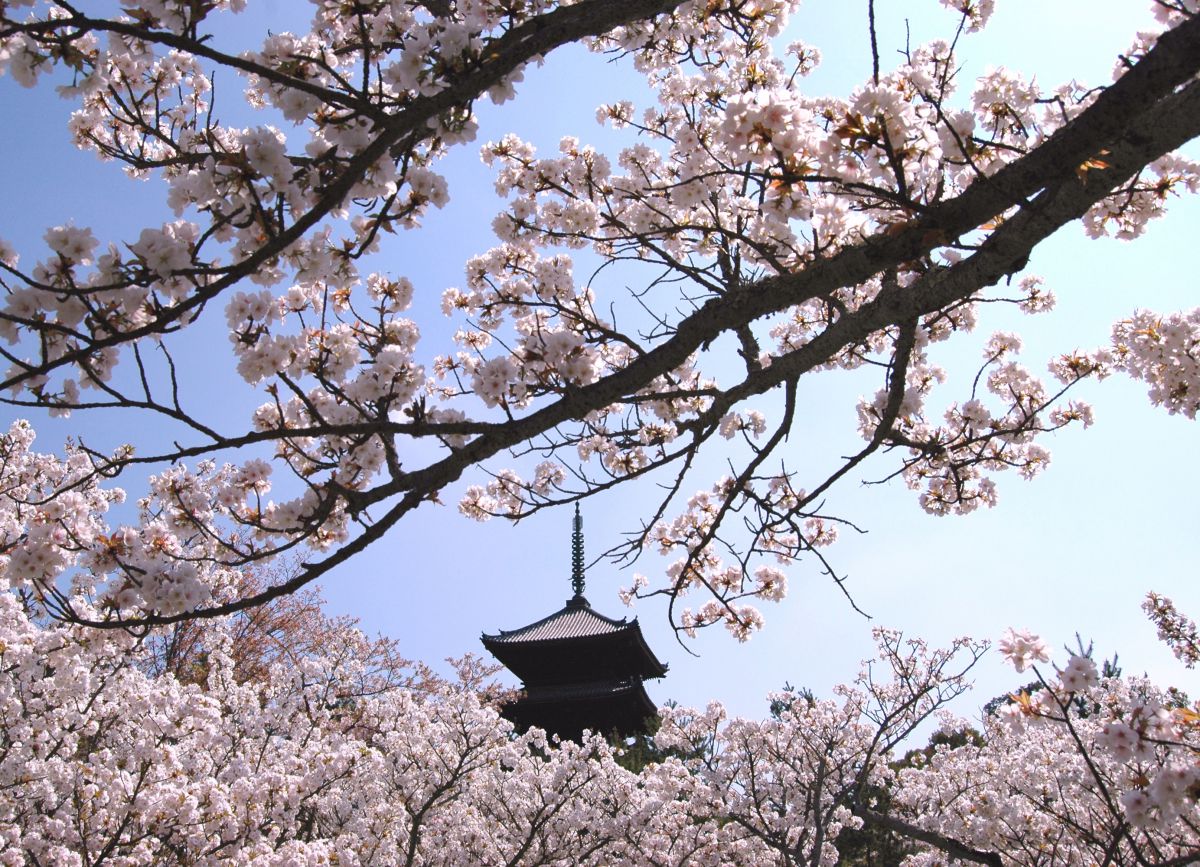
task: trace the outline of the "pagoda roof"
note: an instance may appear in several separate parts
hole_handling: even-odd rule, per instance
[[[607,617],[594,610],[583,596],[577,595],[567,602],[563,608],[529,625],[512,630],[502,630],[496,635],[483,634],[484,643],[521,643],[583,638],[617,633],[639,628],[635,619],[630,623],[624,618],[618,620]]]
[[[622,736],[648,732],[646,721],[656,715],[656,709],[639,678],[617,681],[590,682],[530,689],[520,698],[503,706],[500,713],[522,729],[534,726],[568,739],[577,739],[585,728],[604,735],[613,730]]]
[[[613,619],[596,612],[582,595],[576,595],[561,609],[524,627],[481,636],[484,646],[529,686],[535,683],[567,682],[571,680],[634,676],[655,678],[664,676],[668,667],[657,659],[646,643],[637,620]]]

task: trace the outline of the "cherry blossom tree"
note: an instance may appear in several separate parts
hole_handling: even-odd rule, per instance
[[[1045,668],[1049,649],[1034,635],[1010,631],[999,647],[1018,672],[1032,669],[1042,689],[1020,694],[986,722],[982,740],[945,740],[922,760],[898,766],[893,756],[919,725],[939,714],[948,731],[964,725],[944,714],[945,705],[969,687],[968,677],[987,645],[962,638],[943,650],[878,629],[876,656],[829,700],[798,692],[779,694],[768,720],[731,719],[717,702],[701,710],[665,707],[655,741],[662,758],[633,774],[599,735],[561,743],[535,729],[519,734],[494,709],[477,666],[464,663],[461,683],[449,682],[397,658],[389,641],[369,641],[343,618],[326,618],[302,595],[276,600],[263,609],[188,622],[148,628],[146,635],[48,619],[34,589],[10,579],[20,539],[57,529],[47,510],[70,505],[76,536],[97,525],[116,497],[99,490],[86,459],[62,460],[31,450],[31,429],[20,422],[0,438],[0,514],[5,556],[0,601],[0,862],[8,865],[165,864],[463,864],[835,864],[843,830],[880,827],[910,842],[909,864],[1186,864],[1200,857],[1200,708],[1141,679],[1103,675],[1087,654],[1073,654],[1061,669]],[[1196,626],[1163,597],[1151,597],[1146,607],[1186,664]],[[312,634],[274,652],[271,642],[299,624]],[[40,492],[60,487],[81,472],[69,495],[39,501]]]
[[[778,695],[768,720],[730,719],[723,707],[664,708],[658,760],[633,774],[601,736],[559,743],[536,730],[517,733],[497,715],[486,668],[465,659],[453,684],[318,609],[310,583],[371,545],[420,505],[454,488],[468,517],[522,516],[648,477],[663,485],[620,555],[654,548],[676,559],[660,581],[637,575],[627,596],[665,595],[682,633],[721,623],[743,639],[763,622],[753,603],[783,598],[791,565],[824,555],[844,517],[824,512],[825,493],[879,452],[931,514],[960,514],[995,504],[997,474],[1037,475],[1049,461],[1043,435],[1092,418],[1070,390],[1085,377],[1132,375],[1167,412],[1196,416],[1199,313],[1137,311],[1114,326],[1111,346],[1061,355],[1044,382],[1020,364],[1018,335],[993,335],[969,391],[945,410],[932,405],[936,346],[974,328],[986,304],[1005,302],[1033,315],[1052,308],[1053,292],[1024,269],[1031,251],[1064,225],[1133,241],[1175,196],[1200,188],[1198,165],[1178,150],[1200,134],[1200,17],[1195,0],[1156,0],[1157,32],[1134,33],[1108,84],[1047,89],[1005,69],[960,82],[959,53],[990,16],[990,0],[944,0],[956,19],[944,39],[907,48],[893,69],[875,48],[872,75],[845,99],[809,97],[802,84],[820,57],[811,45],[778,46],[793,4],[782,0],[368,0],[315,2],[310,31],[270,33],[253,51],[226,49],[213,22],[242,10],[242,0],[128,0],[109,18],[58,0],[0,2],[0,69],[25,87],[55,87],[72,105],[68,128],[78,146],[163,189],[174,218],[122,239],[76,223],[47,227],[43,255],[0,242],[5,402],[34,417],[112,411],[168,427],[170,447],[103,450],[75,440],[56,454],[34,451],[34,426],[17,420],[0,437],[0,864],[835,864],[844,830],[883,829],[912,846],[906,864],[1186,864],[1200,859],[1200,710],[1175,691],[1104,673],[1082,652],[1056,668],[1038,637],[1010,631],[999,651],[1039,683],[984,720],[979,742],[947,739],[923,760],[897,765],[896,754],[928,719],[961,731],[944,706],[963,691],[985,645],[962,638],[943,650],[879,629],[876,656],[830,698]],[[517,99],[525,67],[575,41],[623,58],[645,76],[647,107],[615,93],[598,118],[630,137],[618,154],[569,138],[548,158],[514,135],[481,146],[507,204],[494,223],[497,245],[467,262],[463,284],[442,296],[455,344],[425,348],[406,275],[369,269],[376,249],[448,201],[442,158],[473,140],[475,102]],[[857,367],[878,373],[878,391],[855,406],[862,441],[830,473],[810,479],[786,460],[802,380]],[[260,406],[240,424],[181,388],[177,341],[221,314],[238,371]],[[1197,627],[1162,596],[1149,597],[1146,610],[1184,665],[1197,661]],[[218,71],[239,76],[260,125],[222,124],[212,85]],[[648,276],[630,296],[607,282],[617,273]],[[583,256],[602,264],[585,283],[574,272]],[[702,470],[712,453],[729,467],[718,480]]]
[[[54,85],[73,106],[68,128],[78,146],[162,186],[176,218],[123,240],[72,222],[47,229],[41,258],[0,242],[5,401],[30,413],[120,412],[168,426],[169,448],[71,446],[27,502],[45,521],[10,544],[10,582],[52,616],[89,626],[142,628],[244,610],[298,590],[374,543],[419,505],[455,488],[466,515],[519,517],[647,477],[665,492],[643,512],[620,556],[652,548],[674,559],[662,580],[636,576],[628,596],[665,595],[680,631],[721,623],[743,639],[763,622],[752,602],[783,597],[789,565],[811,557],[838,579],[824,552],[847,517],[825,512],[825,494],[875,453],[891,452],[896,473],[931,514],[959,514],[996,503],[998,473],[1036,476],[1049,461],[1044,434],[1092,418],[1070,391],[1079,380],[1121,372],[1146,381],[1153,403],[1194,418],[1198,314],[1137,311],[1114,327],[1111,346],[1061,355],[1046,382],[1019,363],[1020,338],[1001,332],[990,339],[970,391],[945,409],[930,404],[931,389],[945,378],[934,347],[976,327],[983,305],[1005,301],[1032,315],[1053,307],[1053,292],[1023,269],[1032,250],[1059,228],[1078,221],[1088,235],[1136,239],[1176,196],[1200,187],[1197,164],[1178,151],[1200,132],[1200,25],[1193,0],[1156,0],[1158,31],[1134,34],[1109,83],[1045,88],[1005,69],[960,82],[959,53],[990,16],[991,2],[945,0],[958,17],[944,39],[907,48],[891,69],[875,47],[873,74],[845,99],[807,97],[803,83],[820,56],[811,45],[778,46],[792,4],[783,0],[580,2],[317,2],[308,33],[272,33],[253,51],[224,50],[212,23],[243,8],[243,2],[129,2],[107,19],[59,1],[29,0],[0,8],[0,69],[27,87]],[[599,119],[629,135],[629,145],[612,156],[571,137],[550,157],[513,135],[481,147],[508,205],[493,223],[499,244],[466,263],[465,283],[441,299],[456,326],[455,345],[424,347],[419,323],[405,317],[415,290],[406,275],[365,270],[390,233],[413,230],[449,197],[439,161],[474,138],[473,104],[517,98],[524,67],[577,40],[635,64],[655,101],[643,110],[623,97],[599,107]],[[795,426],[800,382],[849,367],[878,371],[878,391],[856,405],[862,442],[821,477],[791,465],[782,446]],[[180,386],[174,348],[181,332],[206,326],[221,310],[238,371],[261,404],[243,423],[198,407]],[[212,81],[228,69],[265,122],[246,127],[219,123]],[[110,479],[152,473],[135,519],[101,524]],[[296,573],[262,585],[240,579],[276,558],[296,554]],[[631,296],[605,283],[612,267],[649,277]],[[577,280],[574,259],[586,254],[602,264],[590,282]],[[729,468],[714,480],[710,454]]]

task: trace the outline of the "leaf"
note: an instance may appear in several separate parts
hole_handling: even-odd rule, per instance
[[[1100,157],[1110,154],[1109,149],[1102,149],[1097,156],[1087,159],[1074,170],[1081,183],[1086,183],[1087,173],[1092,170],[1102,170],[1111,168],[1111,164]]]
[[[1200,713],[1190,708],[1179,708],[1174,711],[1175,719],[1184,725],[1195,725],[1200,724]]]

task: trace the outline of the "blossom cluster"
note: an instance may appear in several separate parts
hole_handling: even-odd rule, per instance
[[[42,249],[22,253],[0,239],[0,330],[9,400],[60,416],[94,407],[154,415],[180,434],[161,454],[79,452],[79,478],[117,475],[139,462],[156,466],[136,526],[107,531],[105,552],[86,533],[32,549],[24,579],[47,587],[84,552],[114,611],[164,618],[214,604],[231,571],[299,545],[319,553],[306,577],[331,569],[350,539],[369,540],[461,479],[459,510],[472,517],[519,516],[654,474],[665,492],[623,553],[653,547],[674,560],[664,579],[633,594],[703,597],[680,611],[684,631],[721,623],[743,639],[763,622],[751,600],[780,600],[787,586],[782,570],[804,559],[837,578],[824,553],[840,526],[831,488],[875,451],[900,458],[895,472],[931,514],[962,514],[996,502],[999,472],[1034,478],[1050,463],[1046,434],[1092,421],[1091,407],[1067,394],[1082,378],[1120,371],[1147,381],[1152,401],[1191,417],[1197,409],[1196,315],[1139,312],[1115,328],[1111,349],[1057,359],[1050,384],[1017,362],[1017,337],[995,335],[970,393],[939,414],[931,409],[941,344],[975,328],[987,303],[1005,302],[1028,314],[1051,310],[1054,296],[1021,269],[1040,236],[1027,203],[1068,189],[1088,200],[1070,212],[1088,234],[1133,239],[1178,196],[1200,191],[1199,165],[1163,141],[1128,166],[1135,136],[1096,132],[1135,122],[1106,104],[1106,93],[1139,86],[1158,112],[1175,96],[1164,75],[1129,76],[1187,35],[1192,0],[1154,5],[1160,29],[1139,33],[1107,86],[1049,85],[1016,70],[993,66],[972,83],[961,77],[967,35],[987,26],[992,0],[944,0],[943,37],[904,48],[843,96],[815,96],[805,82],[822,55],[804,42],[780,45],[796,0],[631,2],[316,2],[308,29],[268,33],[248,51],[226,52],[216,18],[241,12],[245,1],[129,0],[107,20],[49,0],[24,0],[0,6],[0,71],[28,87],[53,82],[72,108],[68,129],[77,146],[160,187],[172,216],[123,239],[68,221],[45,230]],[[610,151],[568,134],[548,153],[513,133],[481,146],[504,206],[492,223],[497,245],[467,261],[462,283],[441,293],[452,339],[426,353],[412,281],[371,261],[388,235],[414,228],[451,198],[442,158],[476,136],[475,101],[513,99],[526,66],[571,39],[627,59],[648,85],[642,99],[608,100],[595,115],[623,137]],[[879,372],[878,390],[850,407],[867,446],[822,475],[783,452],[807,421],[795,403],[802,379],[847,368]],[[234,434],[181,395],[177,334],[223,311],[234,368],[259,406]],[[234,70],[251,115],[223,111],[213,83],[221,70]],[[730,471],[716,482],[700,470],[715,451]],[[601,266],[581,280],[581,260]]]
[[[1200,390],[1197,385],[1200,374],[1200,359],[1196,350],[1200,347],[1200,309],[1163,316],[1143,310],[1114,326],[1112,356],[1115,365],[1135,378],[1147,382],[1151,401],[1166,408],[1172,415],[1178,413],[1194,419],[1200,408]]]
[[[1055,851],[1054,863],[1069,863],[1103,851],[1116,860],[1143,858],[1142,852],[1154,851],[1157,859],[1185,857],[1194,844],[1187,829],[1195,822],[1200,769],[1195,760],[1199,716],[1176,691],[1161,691],[1144,679],[1119,677],[1106,670],[1103,676],[1087,653],[1073,653],[1057,674],[1039,672],[1033,691],[1014,693],[986,723],[981,743],[933,752],[925,764],[901,773],[897,791],[904,806],[924,816],[922,826],[943,833],[957,833],[959,841],[980,851],[1004,851],[1013,864],[1040,863],[1038,852]],[[1000,649],[1020,672],[1035,661],[1048,662],[1048,647],[1035,635],[1010,630]]]
[[[836,864],[855,832],[880,821],[911,831],[912,863],[925,863],[958,847],[997,852],[1013,863],[1044,863],[1033,853],[1053,844],[1065,864],[1097,859],[1105,851],[1153,851],[1164,864],[1196,857],[1197,711],[1142,681],[1101,676],[1088,656],[1076,655],[1039,693],[1019,695],[987,724],[986,742],[933,750],[926,763],[898,763],[895,754],[915,728],[968,688],[968,675],[987,647],[963,638],[940,650],[889,630],[876,630],[877,654],[828,700],[791,690],[775,694],[766,720],[733,718],[716,702],[703,709],[663,707],[650,762],[631,771],[621,751],[596,734],[565,742],[536,729],[518,733],[497,713],[485,666],[460,660],[458,685],[396,657],[392,641],[369,640],[344,619],[327,618],[312,599],[293,597],[251,615],[152,628],[139,634],[64,624],[44,616],[45,584],[23,580],[23,550],[68,527],[80,546],[89,516],[99,522],[114,498],[89,483],[71,483],[71,467],[31,454],[28,426],[16,425],[0,443],[0,525],[6,535],[0,593],[0,864],[85,864],[102,852],[117,863],[288,864],[636,863]],[[158,537],[94,531],[94,547],[76,553],[78,575],[88,558],[126,558],[125,575],[149,574],[146,558],[173,545],[172,533],[204,519],[207,492],[200,479],[181,471],[158,485],[174,497],[157,510]],[[1018,665],[1047,657],[1046,645],[1030,634],[1011,632],[1000,647]],[[242,493],[267,489],[261,465],[209,474]],[[70,516],[43,498],[52,486],[67,483],[81,494]],[[80,609],[96,604],[97,585],[77,579],[67,593]],[[760,569],[762,589],[782,581],[782,574]],[[257,581],[248,573],[230,572],[229,584]],[[890,792],[886,808],[869,792]]]
[[[690,304],[789,283],[866,236],[886,236],[1030,154],[1094,104],[1100,89],[1073,82],[1051,90],[1011,69],[991,68],[961,94],[957,40],[936,40],[904,50],[903,59],[842,99],[811,96],[803,87],[820,54],[800,42],[777,55],[771,39],[781,33],[795,4],[769,1],[746,16],[717,4],[683,6],[669,18],[630,24],[594,41],[594,49],[631,53],[653,89],[654,101],[642,109],[626,99],[599,106],[597,120],[638,138],[614,156],[568,136],[548,155],[514,134],[486,143],[481,152],[509,206],[493,222],[499,245],[468,263],[466,286],[446,292],[442,309],[469,322],[456,336],[460,351],[435,363],[445,397],[475,396],[508,412],[542,405],[536,400],[623,373],[659,344],[617,333],[596,286],[575,286],[566,252],[587,247],[604,262],[640,261],[689,286]],[[963,514],[998,502],[996,475],[1010,469],[1030,480],[1050,465],[1047,435],[1071,425],[1091,426],[1092,408],[1067,393],[1082,379],[1122,369],[1149,380],[1155,401],[1186,412],[1191,349],[1181,317],[1170,318],[1169,341],[1137,324],[1114,335],[1118,354],[1138,353],[1122,368],[1107,354],[1065,356],[1052,363],[1050,383],[1016,361],[1020,339],[1005,332],[988,341],[972,393],[936,418],[926,404],[946,374],[935,362],[935,345],[974,329],[984,301],[1006,301],[1030,315],[1052,310],[1055,297],[1032,275],[1011,282],[1020,292],[977,290],[920,318],[911,336],[899,323],[850,339],[809,366],[806,357],[854,314],[953,277],[1017,209],[1009,209],[961,237],[944,237],[921,257],[827,290],[796,292],[802,300],[745,325],[737,352],[693,352],[683,367],[547,438],[556,463],[585,487],[666,467],[696,453],[711,434],[753,441],[734,461],[733,479],[669,486],[675,494],[630,546],[680,550],[664,585],[633,588],[625,595],[682,594],[701,587],[709,598],[681,615],[685,631],[721,622],[742,638],[760,621],[758,613],[735,603],[753,589],[757,556],[809,554],[834,536],[837,522],[812,511],[807,497],[777,497],[757,468],[777,445],[760,440],[775,423],[785,432],[794,424],[739,403],[797,375],[783,370],[886,367],[889,381],[856,408],[867,447],[902,454],[898,475],[933,515]],[[1157,160],[1091,209],[1083,222],[1087,233],[1136,237],[1175,195],[1196,191],[1195,163],[1175,153]],[[460,508],[473,516],[516,515],[574,493],[517,480],[521,473],[506,468],[503,481],[471,487]],[[664,339],[684,328],[674,284],[659,275],[637,297]],[[564,361],[556,380],[540,368],[545,352],[528,349],[528,334],[565,334],[590,377]],[[992,2],[947,2],[968,34],[986,26]],[[1074,179],[1086,185],[1110,166],[1102,153],[1074,168]],[[755,510],[748,538],[728,532],[728,515]],[[721,541],[740,555],[731,567],[707,548]],[[1155,34],[1138,36],[1141,56],[1153,48]],[[890,380],[898,369],[904,374],[902,394]],[[790,488],[795,474],[786,466],[779,478]]]
[[[237,629],[225,620],[204,624],[201,670],[159,670],[149,663],[155,641],[36,622],[9,591],[0,593],[0,725],[7,747],[0,762],[4,864],[80,863],[100,849],[125,862],[313,864],[572,863],[836,863],[853,836],[888,810],[886,827],[908,829],[911,864],[927,863],[963,847],[1004,854],[1004,863],[1033,864],[1051,846],[1057,863],[1076,863],[1113,851],[1155,851],[1158,864],[1195,856],[1195,713],[1174,706],[1145,682],[1103,678],[1077,656],[1040,693],[1020,695],[987,723],[984,738],[944,744],[898,762],[894,753],[910,732],[968,686],[965,677],[984,648],[962,640],[940,651],[890,631],[878,631],[878,652],[855,681],[823,700],[795,690],[775,694],[767,719],[730,718],[722,706],[662,708],[653,761],[633,772],[622,766],[619,751],[594,734],[577,743],[550,738],[536,728],[519,735],[475,692],[423,674],[414,680],[386,669],[364,681],[363,661],[372,653],[349,623],[325,621],[322,641],[292,647],[258,677],[239,679]],[[887,807],[870,794],[888,791]],[[944,717],[945,730],[962,724]]]

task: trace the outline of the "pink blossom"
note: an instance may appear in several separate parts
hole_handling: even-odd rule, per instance
[[[1027,631],[1020,631],[1009,628],[998,644],[1001,653],[1017,672],[1022,672],[1034,662],[1045,662],[1049,660],[1048,647],[1040,638]]]

